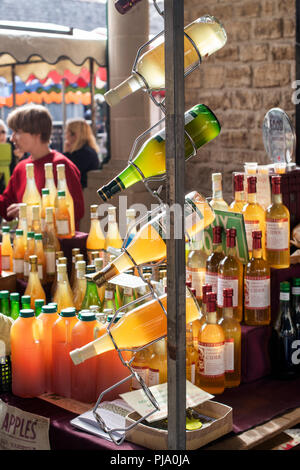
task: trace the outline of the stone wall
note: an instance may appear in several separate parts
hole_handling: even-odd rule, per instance
[[[225,199],[230,203],[232,199],[232,171],[241,171],[245,161],[256,161],[260,163],[270,163],[264,149],[262,138],[262,122],[265,114],[271,107],[281,107],[294,121],[295,107],[292,101],[293,90],[291,85],[295,78],[295,2],[291,0],[215,0],[207,1],[185,0],[185,25],[205,14],[213,15],[223,23],[228,36],[227,45],[207,60],[196,70],[186,78],[186,109],[201,102],[209,106],[216,114],[222,125],[222,131],[218,138],[199,151],[197,156],[188,162],[186,168],[186,192],[195,188],[207,196],[211,196],[211,173],[218,171],[223,172],[223,188]]]

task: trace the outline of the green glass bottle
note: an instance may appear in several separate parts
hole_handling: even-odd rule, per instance
[[[165,149],[165,129],[162,129],[156,134],[148,139],[142,146],[137,155],[132,161],[134,165],[130,164],[117,176],[110,182],[106,185],[98,189],[99,196],[105,201],[109,199],[119,192],[142,180],[142,176],[139,170],[141,171],[145,178],[162,175],[166,172]],[[208,107],[203,104],[198,104],[185,113],[185,130],[192,139],[197,149],[217,137],[221,129],[220,123],[214,114]],[[193,154],[193,146],[188,136],[185,134],[185,157],[186,159]]]
[[[9,316],[11,315],[9,303],[9,291],[7,290],[2,290],[0,291],[1,307],[1,313],[7,316]]]
[[[19,302],[20,298],[20,294],[16,292],[10,294],[11,315],[11,316],[14,320],[18,318],[19,317],[20,307]]]
[[[97,286],[93,281],[88,279],[87,282],[86,290],[84,298],[81,307],[81,309],[88,309],[92,305],[97,305],[101,308],[102,304],[99,297],[98,292]],[[95,266],[93,265],[88,265],[86,268],[86,273],[89,274],[95,273]]]
[[[37,318],[42,311],[42,308],[45,303],[44,299],[36,299],[35,302],[35,315]]]
[[[31,299],[30,295],[24,295],[21,297],[21,301],[22,309],[30,309],[31,307],[30,308],[31,303]]]

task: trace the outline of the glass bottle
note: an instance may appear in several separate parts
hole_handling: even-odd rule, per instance
[[[75,308],[77,312],[81,310],[82,303],[86,292],[87,285],[87,281],[85,277],[86,271],[86,263],[83,259],[82,261],[77,261],[76,264],[76,278],[74,283],[73,292],[73,301]]]
[[[220,262],[224,259],[225,256],[222,245],[222,232],[223,230],[221,226],[215,226],[212,228],[213,234],[213,246],[212,253],[208,257],[206,261],[205,283],[212,286],[212,292],[218,292],[218,270]],[[217,304],[217,312],[219,318],[220,316],[220,310]]]
[[[231,388],[239,385],[241,380],[241,327],[238,321],[234,319],[233,314],[232,303],[233,289],[224,289],[223,294],[224,301],[223,302],[224,306],[223,309],[222,318],[218,324],[223,328],[225,339],[225,388]]]
[[[35,299],[35,316],[37,317],[41,314],[42,310],[42,308],[45,304],[45,300],[43,299]]]
[[[123,306],[130,303],[135,300],[136,300],[135,290],[131,287],[125,286],[123,292],[123,300],[122,298]],[[137,304],[133,304],[127,307],[122,311],[127,312],[134,309],[136,305]]]
[[[27,204],[25,203],[20,203],[19,206],[18,225],[17,229],[22,229],[23,231],[23,235],[25,247],[26,247],[27,241],[28,222],[27,221]]]
[[[226,237],[227,255],[220,261],[218,271],[218,282],[217,301],[219,309],[223,309],[223,290],[227,288],[233,288],[233,308],[234,318],[241,323],[243,316],[243,266],[240,260],[238,259],[236,251],[236,229],[232,228],[226,230]]]
[[[38,261],[38,273],[41,283],[44,284],[46,283],[46,259],[44,251],[42,235],[41,233],[35,233],[34,237],[35,241],[35,253],[37,257]]]
[[[69,210],[67,205],[66,194],[64,190],[58,190],[57,195],[57,207],[55,213],[56,231],[58,238],[72,238],[71,227],[71,223]]]
[[[9,291],[7,290],[1,290],[0,292],[1,308],[1,312],[2,314],[7,316],[11,316],[11,312],[9,302]]]
[[[1,250],[1,254],[2,270],[7,271],[13,271],[13,248],[11,243],[10,234],[10,230],[9,226],[3,226],[2,229],[2,237]]]
[[[261,231],[252,231],[253,244],[252,257],[245,267],[244,284],[244,320],[247,325],[266,325],[270,324],[271,318],[270,295],[270,268],[268,262],[263,259],[261,241],[262,236]]]
[[[57,304],[57,310],[59,314],[62,310],[69,307],[74,307],[73,298],[73,294],[69,282],[67,271],[67,264],[57,264],[57,278],[56,289],[53,297],[53,301]]]
[[[265,215],[266,219],[266,258],[270,265],[270,267],[280,269],[290,267],[290,214],[288,208],[282,203],[281,184],[281,176],[272,176],[272,203],[266,210]]]
[[[31,309],[31,299],[30,295],[23,295],[21,298],[21,305],[22,309]]]
[[[73,290],[74,283],[76,279],[76,264],[75,266],[76,260],[75,261],[76,255],[80,254],[80,249],[78,248],[72,248],[72,265],[70,279],[70,285]]]
[[[26,163],[26,185],[22,200],[23,203],[26,203],[27,207],[27,226],[29,230],[31,230],[32,218],[32,206],[37,205],[41,206],[41,196],[38,190],[35,182],[34,169],[34,163]]]
[[[112,309],[114,313],[115,313],[118,308],[116,304],[116,285],[108,282],[105,286],[103,309]]]
[[[229,211],[230,209],[223,197],[222,180],[222,173],[213,173],[212,176],[212,198],[210,202],[211,207],[215,210],[216,209],[218,210]]]
[[[297,356],[296,342],[297,335],[295,327],[291,317],[290,304],[290,284],[288,281],[280,282],[280,302],[278,315],[273,328],[270,345],[271,349],[271,363],[272,375],[280,379],[290,379],[296,376],[296,370],[297,363],[294,361]]]
[[[119,13],[124,14],[126,13],[141,0],[115,0],[114,6]]]
[[[14,293],[10,293],[10,304],[11,308],[10,315],[13,320],[15,320],[18,318],[20,311],[20,294],[17,292],[12,292]]]
[[[64,190],[65,192],[66,202],[69,212],[70,216],[71,236],[75,236],[75,227],[74,204],[73,199],[72,197],[67,184],[65,173],[65,166],[64,164],[60,164],[56,166],[57,174],[57,190]],[[57,208],[58,204],[58,198],[56,195],[55,202],[55,209]]]
[[[150,359],[152,355],[153,351],[151,346],[147,347],[137,351],[131,365],[134,370],[143,380],[148,387],[149,385],[149,367]],[[131,381],[131,391],[141,389],[141,386],[138,380],[134,376]]]
[[[92,260],[91,256],[91,252],[98,251],[98,257],[103,257],[105,248],[105,237],[102,231],[100,223],[98,216],[98,205],[90,205],[90,230],[87,239],[86,244],[88,263],[91,264]]]
[[[45,186],[49,191],[49,204],[53,209],[55,206],[55,201],[57,193],[57,189],[55,184],[53,172],[53,164],[51,163],[46,163],[45,165],[44,163],[45,175]]]
[[[152,346],[152,354],[149,362],[148,381],[149,387],[167,382],[167,347],[166,338],[162,338],[162,339],[156,342]]]
[[[242,210],[246,203],[245,195],[244,190],[244,174],[240,173],[242,174],[235,174],[234,177],[234,200],[230,205],[230,209],[234,212],[242,213]]]
[[[119,232],[119,229],[116,216],[116,207],[112,206],[111,205],[108,209],[108,222],[107,233],[105,242],[106,252],[109,246],[110,247],[111,247],[119,249],[122,247],[123,242]]]
[[[124,314],[115,325],[113,325],[110,331],[113,336],[116,343],[119,348],[138,348],[166,335],[167,331],[167,319],[165,314],[158,301],[154,299],[145,303],[131,311]],[[114,349],[114,345],[108,333],[106,333],[99,338],[89,344],[82,347],[71,352],[71,356],[74,364],[80,363],[91,357]],[[186,322],[193,322],[199,315],[199,308],[196,304],[192,296],[187,291],[186,296]],[[167,295],[165,294],[159,298],[166,310]]]
[[[121,100],[141,88],[145,88],[145,82],[151,90],[157,90],[165,88],[165,82],[164,35],[161,35],[155,42],[150,49],[137,59],[136,70],[124,81],[114,88],[110,89],[104,96],[109,105],[116,105]],[[199,63],[199,59],[198,50],[202,58],[206,58],[213,53],[223,47],[227,39],[226,33],[223,27],[216,18],[206,15],[199,18],[185,27],[185,33],[189,36],[184,38],[184,66],[185,70]]]
[[[137,233],[126,249],[130,256],[135,260],[136,264],[143,264],[149,261],[154,261],[163,260],[166,255],[166,244],[165,240],[167,236],[165,232],[165,226],[167,223],[167,217],[166,212],[162,212],[154,217],[143,226]],[[205,198],[195,191],[186,195],[185,200],[184,214],[185,218],[185,229],[190,238],[195,237],[197,233],[202,230],[212,222],[214,218],[214,214],[207,202]],[[128,255],[123,251],[113,262],[104,267],[102,271],[96,273],[92,277],[99,287],[113,277],[132,268],[133,264]]]
[[[104,259],[102,258],[95,258],[94,261],[95,268],[97,272],[102,270],[104,265]],[[100,300],[103,305],[105,294],[105,284],[99,287],[97,285],[98,295]]]
[[[16,230],[16,235],[13,242],[13,271],[16,275],[17,279],[23,279],[24,277],[24,259],[25,249],[23,235],[23,230],[19,229]]]
[[[205,250],[203,245],[203,241],[199,240],[193,240],[191,244],[191,250],[189,253],[187,262],[186,267],[186,279],[192,281],[192,286],[196,291],[196,297],[200,307],[202,303],[202,287],[205,282],[206,267],[206,263],[208,256]]]
[[[57,267],[59,263],[58,259],[64,256],[64,255],[63,251],[57,251],[55,254],[55,277],[51,287],[51,298],[53,298],[56,290],[57,284]]]
[[[193,325],[193,341],[194,347],[198,352],[198,340],[199,332],[206,320],[207,295],[207,293],[212,292],[212,285],[208,284],[204,284],[202,287],[202,309],[201,309],[199,318],[194,321],[192,325]]]
[[[265,212],[262,206],[258,203],[257,198],[257,193],[256,186],[257,180],[256,176],[248,176],[247,179],[248,188],[247,201],[246,205],[242,208],[242,213],[244,217],[245,226],[249,256],[250,260],[252,256],[252,231],[262,231],[262,250],[263,258],[266,259],[265,244]]]
[[[86,287],[86,291],[82,302],[81,309],[87,309],[92,305],[97,305],[101,308],[102,305],[98,295],[98,292],[96,284],[92,281],[88,279],[87,282]],[[94,273],[95,271],[95,266],[93,265],[88,265],[86,268],[86,272],[87,274]]]
[[[216,293],[207,293],[207,310],[206,321],[199,332],[198,357],[198,367],[196,375],[196,385],[207,392],[213,394],[213,395],[223,393],[225,386],[225,337],[223,329],[217,322],[216,305]]]
[[[142,175],[135,167],[139,169],[146,178],[164,174],[166,170],[165,147],[165,129],[162,129],[148,139],[142,146],[133,160],[134,166],[130,164],[110,182],[104,186],[98,189],[98,195],[105,201],[111,198],[117,193],[125,189],[142,180]],[[211,110],[206,106],[202,104],[198,104],[185,113],[185,129],[193,141],[197,149],[215,138],[219,134],[221,127],[217,118]],[[190,139],[185,135],[185,159],[193,155],[194,149]]]
[[[24,255],[24,280],[28,280],[29,274],[29,256],[34,255],[35,253],[35,245],[34,232],[32,231],[28,231],[27,234],[27,246]]]
[[[33,205],[32,208],[32,221],[31,230],[36,233],[41,233],[41,229],[40,214],[40,206],[36,205]]]
[[[53,213],[54,209],[52,205],[51,207],[50,200],[50,196],[49,189],[47,188],[42,188],[42,196],[41,215],[40,219],[41,225],[41,229],[42,233],[45,229],[46,217],[46,209],[50,207]]]
[[[24,294],[30,296],[30,308],[34,310],[35,308],[35,299],[43,299],[46,303],[46,297],[45,292],[40,281],[38,270],[38,259],[36,255],[31,255],[29,258],[29,265],[30,263],[29,272],[29,276],[27,286]]]
[[[60,244],[56,236],[54,224],[54,216],[52,207],[46,207],[46,215],[44,229],[42,236],[43,236],[44,253],[46,261],[46,282],[50,283],[54,281],[56,273],[56,266],[55,253],[60,250]]]
[[[193,337],[193,323],[187,323],[186,336],[186,379],[190,381],[191,383],[195,384],[196,365],[198,361],[198,355],[197,351],[194,346]]]

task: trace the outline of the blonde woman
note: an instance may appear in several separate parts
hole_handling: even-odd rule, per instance
[[[71,119],[67,121],[66,126],[64,145],[64,155],[70,159],[78,168],[81,174],[81,184],[83,188],[87,187],[87,172],[93,170],[99,169],[99,160],[98,155],[99,149],[90,126],[84,119],[80,119]]]

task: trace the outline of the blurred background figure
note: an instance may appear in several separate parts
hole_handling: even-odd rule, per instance
[[[98,154],[99,150],[95,137],[89,124],[83,119],[77,118],[75,119],[71,119],[67,121],[66,126],[64,145],[64,155],[70,159],[78,168],[81,174],[81,182],[82,188],[87,188],[87,172],[93,170],[97,170],[100,166]]]
[[[9,136],[8,135],[8,128],[5,122],[1,119],[0,120],[0,144],[3,143],[9,143],[11,147],[12,155],[11,162],[9,166],[10,174],[11,175],[14,169],[18,162],[28,157],[30,155],[26,153],[25,154],[21,151],[15,148],[14,144],[11,141]]]

